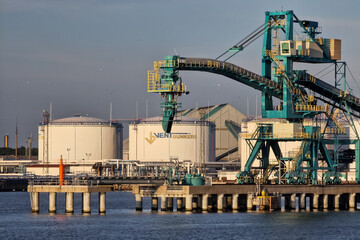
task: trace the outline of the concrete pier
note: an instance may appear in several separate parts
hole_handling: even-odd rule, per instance
[[[315,209],[319,209],[319,194],[314,194],[313,197],[313,208]]]
[[[353,209],[353,210],[355,209],[356,199],[356,193],[353,193],[349,194],[349,209]]]
[[[49,192],[49,213],[56,213],[56,192]]]
[[[288,208],[295,209],[295,211],[300,211],[300,209],[312,210],[316,211],[320,208],[328,209],[333,207],[333,202],[329,203],[330,198],[332,202],[332,196],[335,196],[335,208],[339,210],[340,204],[340,195],[345,193],[346,199],[349,195],[349,201],[345,202],[345,206],[355,206],[356,202],[354,197],[356,193],[360,193],[360,185],[321,185],[317,186],[311,185],[261,185],[261,191],[272,193],[277,197],[272,198],[260,197],[255,197],[254,193],[258,190],[255,185],[243,185],[236,184],[232,185],[193,186],[172,185],[170,186],[165,185],[157,186],[148,186],[133,185],[133,194],[139,194],[143,197],[162,198],[162,208],[169,207],[168,203],[164,206],[166,199],[177,198],[178,210],[181,205],[183,210],[190,211],[195,210],[212,211],[216,210],[223,211],[223,209],[236,211],[239,207],[244,208],[246,207],[249,211],[253,209],[253,205],[265,206],[264,202],[270,199],[275,209],[281,208],[281,197],[287,197],[283,200],[286,205],[283,210]]]
[[[253,208],[253,195],[252,193],[248,193],[247,196],[247,210],[252,210]]]
[[[82,194],[83,201],[83,205],[82,212],[85,213],[91,213],[91,200],[90,198],[91,196],[89,192],[86,192]]]
[[[102,214],[106,213],[106,193],[104,192],[99,192],[99,213]]]
[[[328,209],[329,207],[329,195],[327,194],[326,193],[323,197],[323,209]]]
[[[82,193],[82,209],[84,213],[91,213],[91,206],[90,197],[92,192],[99,193],[99,211],[104,214],[105,210],[105,192],[109,192],[112,191],[112,186],[105,186],[75,185],[28,185],[28,192],[30,193],[31,201],[31,208],[33,212],[38,213],[39,211],[39,197],[40,193],[48,193],[49,197],[49,209],[48,207],[50,213],[56,213],[57,208],[56,203],[57,197],[57,193],[65,193],[65,213],[74,213],[74,193]]]
[[[342,195],[339,194],[335,195],[334,204],[335,211],[336,209],[337,211],[340,207],[340,196]]]
[[[305,209],[306,205],[306,194],[304,193],[302,193],[300,197],[300,209]]]
[[[65,194],[65,199],[66,197],[65,202],[66,202],[65,211],[67,213],[73,213],[74,211],[74,194],[73,192],[69,192]]]
[[[291,204],[291,209],[295,209],[295,202],[296,194],[292,194],[290,198]]]
[[[158,197],[152,197],[151,200],[152,198],[151,202],[152,200],[151,205],[151,209],[152,211],[156,211],[157,213],[158,209]]]
[[[136,194],[135,196],[136,204],[136,211],[142,211],[143,200],[140,194]]]
[[[217,197],[217,210],[218,212],[222,212],[223,210],[224,194],[218,194]]]
[[[208,199],[209,195],[207,194],[203,194],[202,197],[202,211],[208,211]]]
[[[164,195],[162,196],[161,197],[161,211],[166,211],[167,203],[167,199]]]
[[[31,201],[31,209],[33,213],[38,213],[39,211],[39,192],[32,192],[30,193]]]
[[[286,200],[284,196],[282,196],[281,199],[281,212],[285,212],[286,210]]]
[[[185,207],[185,211],[192,211],[192,207],[193,195],[186,195],[185,204],[186,204]]]
[[[234,211],[238,211],[238,205],[239,195],[237,194],[233,194],[232,197],[232,210]]]

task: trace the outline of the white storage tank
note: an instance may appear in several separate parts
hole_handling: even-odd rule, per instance
[[[122,141],[122,125],[101,119],[90,117],[75,116],[66,118],[49,121],[40,123],[39,128],[39,136],[38,141],[39,145],[39,159],[43,164],[58,162],[61,154],[62,155],[65,163],[80,163],[98,161],[104,159],[109,159],[122,158],[122,149],[120,145]]]
[[[174,123],[172,127],[171,133],[165,133],[162,128],[161,117],[157,117],[134,122],[129,125],[129,159],[151,162],[167,162],[175,159],[181,161],[180,162],[188,160],[192,162],[201,163],[215,161],[215,124],[211,122],[183,117],[179,117]]]

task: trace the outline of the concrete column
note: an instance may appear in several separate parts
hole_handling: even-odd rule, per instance
[[[166,200],[167,200],[165,196],[161,196],[161,211],[166,211]]]
[[[285,212],[286,210],[286,200],[285,196],[282,196],[281,199],[281,212]]]
[[[319,194],[314,194],[313,197],[313,207],[314,209],[318,209],[319,207]]]
[[[324,209],[328,209],[328,205],[329,199],[328,201],[328,196],[326,193],[323,198],[323,207]]]
[[[56,213],[56,192],[49,192],[49,213]]]
[[[238,199],[239,195],[237,194],[233,194],[232,197],[232,209],[233,211],[237,211],[238,209]]]
[[[154,211],[158,211],[158,197],[152,197],[151,210]]]
[[[207,194],[203,194],[202,197],[202,211],[208,211],[208,199],[209,195]]]
[[[302,195],[301,193],[300,200],[300,207],[301,209],[305,209],[306,203],[306,195],[304,192]]]
[[[83,203],[82,210],[83,213],[91,213],[91,200],[90,202],[91,193],[89,192],[84,192],[82,195],[83,199]]]
[[[290,199],[291,201],[291,209],[295,209],[295,202],[296,194],[292,194]]]
[[[247,196],[247,210],[252,210],[253,206],[253,195],[252,193],[248,193]]]
[[[340,196],[342,195],[338,194],[336,195],[335,196],[334,207],[337,211],[340,207]]]
[[[173,197],[169,197],[167,200],[167,211],[173,211],[173,199],[174,201]]]
[[[295,211],[298,212],[299,212],[299,197],[295,197]]]
[[[353,193],[349,194],[349,209],[355,209],[356,195],[356,193]]]
[[[73,213],[74,211],[74,193],[72,192],[68,192],[66,193],[66,197],[65,201],[66,203],[65,212],[68,213]]]
[[[306,202],[306,211],[310,211],[311,210],[310,201],[310,197],[307,197],[305,198]]]
[[[177,197],[177,211],[179,212],[183,210],[183,198],[179,197]]]
[[[218,194],[217,197],[217,211],[219,212],[223,211],[223,204],[224,198],[224,194]]]
[[[38,213],[39,211],[39,192],[32,192],[30,193],[31,195],[30,194],[31,200],[31,208],[33,213]]]
[[[193,195],[186,195],[185,205],[186,203],[185,210],[188,211],[192,211],[192,203]]]
[[[99,192],[99,211],[100,215],[102,213],[106,213],[106,193],[104,192]]]

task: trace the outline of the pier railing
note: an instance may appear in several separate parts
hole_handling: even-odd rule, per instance
[[[99,181],[97,180],[85,180],[75,179],[71,179],[69,180],[65,180],[63,181],[63,185],[75,185],[80,186],[78,185],[85,186],[97,186],[99,185]],[[29,181],[29,185],[33,186],[34,185],[59,185],[59,180],[47,180],[37,179],[35,180],[31,180]]]

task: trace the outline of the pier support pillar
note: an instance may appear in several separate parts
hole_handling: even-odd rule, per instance
[[[90,201],[91,193],[89,192],[84,192],[82,195],[83,201],[82,212],[85,213],[91,213],[91,199]]]
[[[39,192],[32,192],[30,193],[31,201],[31,208],[33,213],[38,213],[39,211]]]
[[[56,192],[49,192],[49,213],[56,213]]]
[[[296,203],[295,205],[296,194],[292,194],[290,198],[291,202],[291,209],[295,209],[295,207]]]
[[[207,194],[203,194],[202,197],[202,211],[208,211],[208,199],[209,195]]]
[[[66,203],[65,212],[68,213],[73,213],[74,211],[74,193],[72,192],[67,192],[66,194],[65,205]]]
[[[307,197],[305,198],[306,202],[306,211],[310,211],[311,210],[310,197]]]
[[[222,212],[223,210],[223,204],[224,198],[224,194],[218,194],[217,197],[217,210],[218,212]]]
[[[285,212],[286,210],[286,200],[285,196],[282,196],[281,199],[281,212]]]
[[[355,208],[356,197],[356,193],[350,193],[349,196],[349,209],[350,209],[354,210]]]
[[[173,197],[169,197],[167,200],[167,211],[173,211],[173,202],[174,198]]]
[[[340,207],[340,196],[342,195],[338,194],[336,195],[335,196],[334,203],[334,207],[337,211]]]
[[[161,211],[166,211],[167,204],[166,203],[167,198],[165,196],[161,196]]]
[[[318,209],[319,207],[319,194],[314,194],[313,197],[313,207],[314,209]]]
[[[328,194],[325,194],[323,198],[323,209],[328,209],[328,203],[329,201]]]
[[[300,207],[301,209],[305,209],[306,203],[306,195],[304,192],[302,195],[301,193],[300,200]]]
[[[99,213],[102,214],[106,213],[106,193],[104,192],[99,192]]]
[[[186,195],[185,205],[186,203],[185,210],[188,211],[192,211],[192,205],[193,195]]]
[[[237,194],[233,194],[232,197],[232,209],[233,211],[237,211],[238,209],[238,199],[239,195]]]
[[[252,193],[248,193],[247,196],[247,210],[252,210],[253,206],[253,195]]]
[[[151,211],[158,211],[158,197],[152,197],[151,207]]]
[[[180,212],[183,210],[183,198],[179,197],[177,197],[177,211]]]

